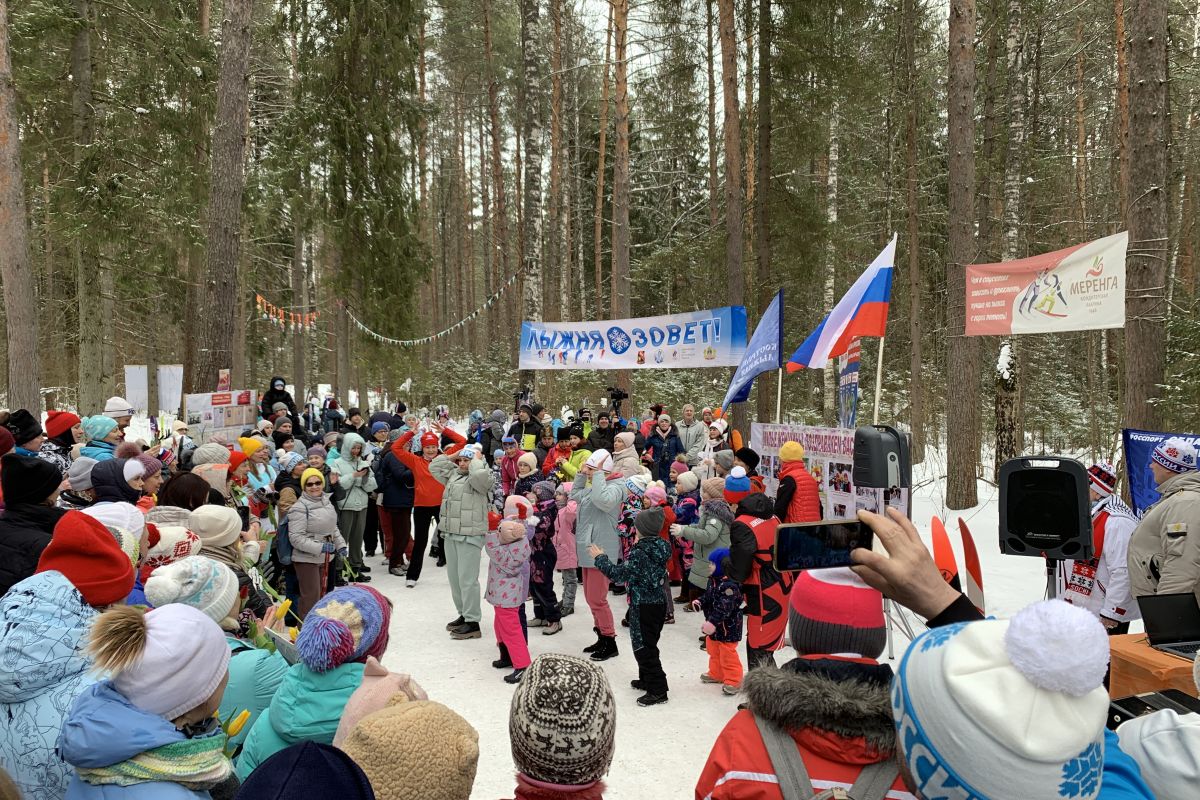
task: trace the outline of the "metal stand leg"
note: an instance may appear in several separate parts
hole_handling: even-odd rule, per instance
[[[1046,596],[1047,599],[1056,599],[1057,595],[1057,568],[1059,563],[1057,559],[1046,557],[1046,564],[1047,583]]]

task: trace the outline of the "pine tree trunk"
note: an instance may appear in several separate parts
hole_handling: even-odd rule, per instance
[[[1160,396],[1165,367],[1166,313],[1165,309],[1168,243],[1167,187],[1169,182],[1167,60],[1167,5],[1157,0],[1134,0],[1131,10],[1128,41],[1129,59],[1130,168],[1129,201],[1129,244],[1127,256],[1126,388],[1124,425],[1156,430],[1162,417],[1155,402]]]
[[[490,131],[492,188],[493,196],[493,231],[498,259],[497,286],[509,277],[508,226],[502,154],[503,131],[501,125],[499,93],[500,89],[495,67],[492,41],[491,0],[484,0],[485,57],[487,69],[488,91],[488,107]],[[507,323],[509,333],[514,329],[503,310],[509,307],[512,300],[511,295],[503,298],[500,305],[493,313],[499,330]]]
[[[743,262],[743,234],[742,229],[743,201],[740,112],[738,94],[738,43],[736,32],[734,0],[718,0],[719,33],[722,61],[722,77],[724,120],[724,162],[726,217],[726,253],[725,264],[727,276],[729,302],[734,305],[743,305],[745,300]]]
[[[757,264],[758,309],[764,310],[773,297],[774,287],[771,265],[770,234],[770,181],[771,159],[772,93],[771,41],[773,31],[771,0],[759,0],[758,114],[757,119],[758,158],[757,169],[758,196],[755,205],[755,228]],[[774,421],[775,381],[779,380],[778,374],[767,372],[757,379],[757,400],[756,417],[758,422]]]
[[[839,116],[840,104],[835,97],[830,113],[826,179],[826,221],[828,226],[824,282],[823,309],[828,310],[832,309],[835,301],[836,257],[835,242],[838,219],[839,163]],[[826,363],[823,372],[823,416],[826,424],[836,424],[837,414],[838,361],[834,360]]]
[[[629,280],[630,276],[630,205],[631,199],[629,103],[627,77],[627,47],[629,0],[613,0],[614,56],[614,123],[615,137],[612,192],[613,216],[611,232],[612,260],[610,294],[612,319],[628,318],[630,314]],[[630,370],[622,370],[617,372],[616,385],[624,391],[630,392]]]
[[[610,88],[609,75],[611,63],[611,44],[613,32],[613,5],[610,4],[606,29],[605,56],[599,112],[599,139],[593,221],[593,249],[595,292],[596,293],[594,307],[598,318],[602,315],[603,303],[603,231],[608,122],[608,116],[610,101]]]
[[[1130,126],[1130,91],[1125,19],[1125,0],[1114,0],[1116,87],[1116,136],[1119,170],[1118,195],[1119,217],[1122,228],[1128,228],[1130,223],[1129,211],[1130,193],[1130,161],[1129,148]]]
[[[303,214],[299,197],[293,203],[291,212],[293,227],[293,247],[290,280],[293,305],[299,306],[298,313],[304,315],[308,313],[307,294],[307,277],[305,261],[305,231]],[[292,379],[295,389],[295,399],[298,406],[303,405],[307,397],[306,388],[306,346],[307,330],[302,321],[298,330],[294,330],[292,336]],[[304,180],[298,175],[298,181]]]
[[[40,361],[38,353],[38,312],[36,275],[29,256],[28,225],[21,160],[17,101],[12,72],[7,0],[0,0],[0,278],[2,282],[7,338],[8,402],[11,409],[25,408],[36,416],[41,414],[42,404],[40,392]]]
[[[923,378],[922,347],[923,326],[922,307],[922,282],[920,269],[919,236],[919,153],[917,115],[920,99],[917,89],[917,74],[915,44],[917,33],[917,0],[904,0],[904,32],[903,41],[906,74],[905,88],[908,99],[905,123],[906,213],[906,246],[908,265],[910,360],[909,393],[910,401],[911,457],[914,464],[923,462],[925,457],[925,386]]]
[[[1025,37],[1021,17],[1021,0],[1007,0],[1006,73],[1006,104],[1008,111],[1004,174],[1004,195],[1002,241],[1002,261],[1012,261],[1020,257],[1021,190],[1023,167],[1025,91],[1024,87],[1024,55]],[[994,380],[995,432],[994,475],[998,475],[1002,464],[1018,455],[1021,450],[1018,413],[1019,361],[1016,347],[1010,336],[1001,340]]]
[[[946,269],[948,346],[948,362],[946,374],[946,397],[955,399],[947,407],[947,506],[952,509],[969,508],[977,503],[976,478],[979,460],[980,421],[979,374],[979,339],[965,336],[965,266],[973,261],[974,251],[975,178],[974,147],[975,112],[974,107],[976,12],[974,0],[951,0],[949,12],[948,63],[948,219],[949,237]]]
[[[105,399],[103,365],[105,343],[103,314],[97,313],[101,294],[101,266],[95,238],[81,233],[73,236],[72,251],[76,274],[76,295],[79,325],[78,377],[79,384],[78,408],[81,413],[88,414],[101,410]],[[92,93],[91,22],[89,0],[76,0],[76,28],[71,47],[71,75],[73,131],[73,160],[77,206],[81,210],[85,209],[86,198],[93,196],[94,162],[89,156],[94,140],[94,109]]]
[[[716,110],[715,52],[713,0],[705,0],[706,18],[706,66],[707,88],[707,131],[708,161],[708,203],[710,227],[715,231],[719,223],[718,172]]]
[[[200,308],[204,300],[204,249],[199,243],[193,243],[187,250],[185,256],[185,286],[183,340],[183,379],[185,388],[192,386],[199,346]],[[206,145],[210,133],[207,115],[197,110],[200,105],[199,98],[191,98],[190,103],[197,117],[195,121],[193,155],[197,175],[209,170],[208,152]],[[211,0],[200,0],[197,11],[197,25],[198,37],[207,45],[211,31],[210,20]],[[91,0],[76,0],[79,5],[86,5]],[[81,393],[83,388],[81,378]]]
[[[546,258],[544,267],[545,285],[544,297],[546,301],[545,315],[548,320],[566,320],[563,298],[565,294],[563,244],[560,234],[563,186],[563,136],[562,131],[563,97],[562,74],[562,0],[549,0],[549,13],[551,26],[550,59],[551,92],[550,111],[550,179],[547,214]]]
[[[237,301],[241,224],[241,207],[245,176],[246,129],[249,103],[248,82],[251,43],[253,0],[227,0],[224,10],[216,108],[212,139],[212,160],[207,239],[207,267],[205,279],[205,311],[201,328],[196,370],[189,390],[196,392],[209,390],[216,384],[219,368],[233,367],[233,341],[239,305]]]
[[[542,194],[542,80],[541,59],[537,44],[541,41],[540,24],[540,0],[521,0],[521,35],[524,100],[523,108],[524,182],[524,201],[522,238],[524,294],[524,318],[533,321],[543,320],[541,296],[543,278],[542,267],[542,218],[541,214]],[[521,386],[532,386],[535,376],[531,371],[523,371],[520,378]]]

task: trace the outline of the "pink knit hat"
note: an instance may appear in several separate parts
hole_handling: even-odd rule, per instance
[[[851,654],[874,659],[881,655],[887,641],[881,593],[867,585],[847,567],[801,571],[790,593],[789,632],[791,645],[800,655],[819,654]]]

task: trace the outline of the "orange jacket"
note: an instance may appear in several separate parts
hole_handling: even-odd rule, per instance
[[[422,454],[413,453],[408,447],[416,432],[410,430],[394,440],[391,446],[391,453],[411,470],[414,476],[414,507],[440,506],[442,501],[444,486],[433,477],[429,468],[429,463]],[[442,433],[456,442],[443,451],[448,455],[458,451],[466,444],[466,439],[460,434],[446,427]]]

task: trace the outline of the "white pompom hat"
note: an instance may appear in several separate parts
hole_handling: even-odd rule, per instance
[[[1028,800],[1093,800],[1099,793],[1103,760],[1103,741],[1109,698],[1102,684],[1109,658],[1108,637],[1096,618],[1086,611],[1056,599],[1033,604],[1009,620],[983,620],[932,629],[916,639],[902,658],[892,690],[892,704],[902,759],[911,772],[919,796],[927,797],[955,796],[977,800],[1005,798]]]

